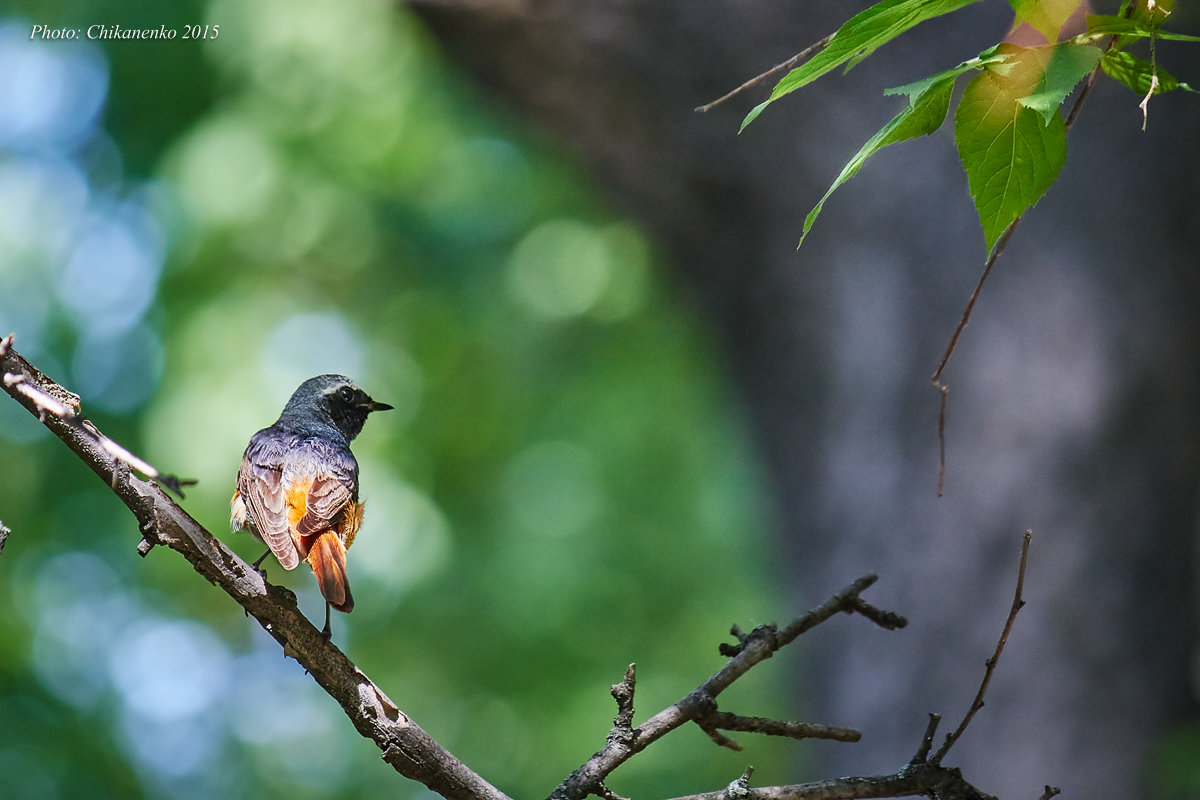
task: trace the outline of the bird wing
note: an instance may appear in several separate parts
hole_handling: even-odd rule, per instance
[[[339,517],[354,498],[355,488],[342,477],[331,475],[317,475],[307,487],[307,496],[304,503],[304,513],[296,519],[294,526],[296,533],[303,537],[309,537],[332,528]]]
[[[269,428],[253,436],[244,455],[238,475],[237,488],[249,511],[253,528],[268,546],[284,569],[293,570],[300,562],[300,554],[289,527],[288,496],[283,483],[284,463],[287,451],[292,442]]]
[[[284,483],[287,488],[288,522],[301,554],[307,555],[311,541],[318,534],[337,527],[341,517],[358,496],[358,465],[348,448],[324,438],[311,438],[289,453],[288,463],[284,471]]]

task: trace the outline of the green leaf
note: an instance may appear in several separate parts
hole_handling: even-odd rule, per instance
[[[1120,17],[1097,15],[1087,15],[1087,31],[1089,35],[1110,35],[1131,36],[1141,38],[1156,38],[1166,40],[1194,42],[1200,42],[1200,36],[1172,33],[1164,31],[1155,25],[1151,25],[1136,19],[1125,19]]]
[[[1046,125],[1037,112],[1018,102],[1035,91],[1044,74],[1044,55],[1033,49],[1007,45],[1003,48],[1014,55],[1007,75],[987,68],[967,85],[955,115],[955,140],[984,232],[988,253],[1008,226],[1044,195],[1064,166],[1066,155],[1065,127],[1061,115],[1055,112]]]
[[[1181,89],[1188,91],[1194,91],[1188,84],[1179,82],[1164,69],[1124,51],[1110,50],[1102,56],[1101,65],[1106,74],[1125,85],[1139,95],[1144,96],[1150,92],[1152,84],[1152,76],[1157,75],[1158,82],[1154,90],[1155,94]]]
[[[926,86],[924,90],[911,96],[908,107],[894,118],[869,140],[845,166],[826,193],[806,217],[798,247],[800,247],[822,209],[824,203],[836,189],[855,175],[870,156],[888,145],[930,134],[937,130],[945,120],[956,75],[941,79]]]
[[[1062,27],[1079,6],[1081,0],[1009,0],[1015,12],[1014,27],[1026,22],[1045,37],[1049,43],[1055,43]]]
[[[1035,92],[1017,100],[1024,106],[1040,113],[1046,124],[1050,124],[1051,118],[1076,85],[1094,69],[1102,54],[1100,48],[1089,45],[1063,43],[1047,48],[1037,48],[1040,53],[1048,52],[1048,59],[1041,55],[1045,64],[1042,77]]]
[[[986,67],[996,67],[1011,58],[1011,53],[1001,52],[999,46],[995,46],[980,53],[977,57],[964,62],[954,67],[902,86],[890,88],[884,91],[884,95],[906,95],[914,97],[923,93],[932,85],[946,79],[954,79],[971,70]]]
[[[768,99],[751,110],[742,123],[740,130],[744,130],[768,105],[783,96],[804,86],[843,64],[850,68],[867,57],[877,48],[923,21],[954,11],[978,0],[881,0],[844,23],[834,35],[826,48],[782,78]]]

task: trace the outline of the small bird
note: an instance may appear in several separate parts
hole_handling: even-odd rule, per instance
[[[327,374],[308,379],[296,389],[275,423],[251,436],[236,478],[236,490],[231,501],[231,525],[234,531],[245,530],[266,543],[269,549],[253,565],[256,569],[271,552],[287,571],[295,568],[302,557],[310,564],[326,603],[323,636],[330,638],[330,606],[348,614],[354,606],[346,570],[346,553],[362,524],[364,504],[358,501],[358,464],[348,445],[360,433],[370,412],[393,409],[390,405],[375,401],[345,375]]]

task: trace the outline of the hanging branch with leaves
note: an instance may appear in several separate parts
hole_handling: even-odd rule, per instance
[[[1045,39],[1045,45],[1025,46],[1002,41],[957,65],[908,84],[884,90],[885,96],[907,96],[909,104],[861,147],[806,216],[797,248],[802,246],[827,201],[838,188],[855,175],[872,155],[890,145],[939,131],[948,115],[956,81],[973,72],[954,113],[954,139],[984,235],[986,263],[931,381],[940,393],[938,495],[943,492],[945,468],[945,418],[948,387],[941,379],[986,281],[1024,214],[1048,191],[1066,164],[1066,135],[1100,72],[1143,96],[1139,104],[1145,129],[1151,96],[1176,90],[1195,91],[1158,65],[1156,41],[1200,42],[1200,36],[1165,31],[1162,27],[1170,16],[1174,0],[1124,0],[1116,16],[1086,15],[1086,30],[1061,40],[1060,36],[1082,0],[1008,0],[1014,11],[1013,30],[1025,23]],[[851,69],[883,45],[921,23],[964,8],[978,0],[882,0],[846,21],[837,31],[715,101],[695,110],[705,111],[808,57],[782,77],[766,100],[754,107],[742,121],[742,131],[770,105],[839,67]],[[1149,59],[1134,56],[1127,48],[1147,41]],[[1082,81],[1084,85],[1064,120],[1062,109]]]

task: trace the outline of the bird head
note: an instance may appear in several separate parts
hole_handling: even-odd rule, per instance
[[[309,420],[333,425],[350,441],[361,432],[368,414],[375,411],[391,410],[393,406],[373,400],[367,393],[345,375],[327,374],[310,378],[300,385],[290,398],[280,418],[300,423]]]

